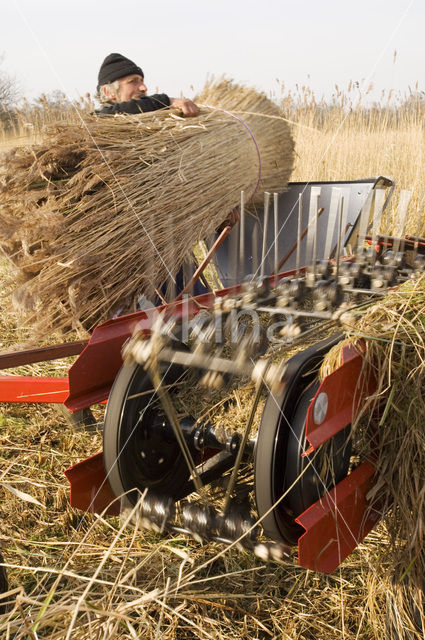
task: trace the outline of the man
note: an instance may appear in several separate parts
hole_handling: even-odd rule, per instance
[[[99,99],[103,106],[97,113],[104,114],[138,114],[158,110],[169,106],[181,109],[183,115],[191,117],[197,116],[200,108],[193,102],[186,98],[171,98],[164,94],[146,95],[147,90],[142,69],[126,57],[118,53],[111,53],[104,60],[99,70],[97,91]],[[228,224],[232,227],[239,219],[239,209],[234,209],[220,227],[220,231]],[[183,289],[183,271],[181,268],[176,276],[177,293]],[[194,286],[194,295],[204,294],[207,290],[198,280]],[[161,291],[165,294],[166,287],[162,286]],[[145,301],[139,301],[139,305],[145,305]],[[158,299],[156,304],[161,304]],[[148,302],[147,306],[153,306]]]
[[[146,96],[147,90],[142,69],[126,57],[118,53],[111,53],[104,60],[99,71],[97,88],[99,99],[104,106],[97,112],[103,114],[113,114],[120,113],[137,114],[156,110],[171,106],[180,109],[184,115],[189,117],[198,115],[199,109],[195,103],[186,98],[171,98],[164,94],[155,94],[151,96]]]

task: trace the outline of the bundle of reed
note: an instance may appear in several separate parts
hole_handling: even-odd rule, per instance
[[[370,495],[373,504],[385,513],[385,522],[389,535],[389,547],[384,550],[393,580],[407,580],[417,594],[422,592],[422,581],[425,574],[425,431],[424,426],[425,404],[425,332],[424,328],[425,308],[425,276],[414,279],[391,291],[379,302],[372,305],[360,315],[353,330],[347,332],[347,338],[329,353],[324,363],[322,372],[326,374],[339,365],[342,348],[347,343],[356,344],[361,337],[365,344],[363,376],[373,375],[377,385],[375,394],[366,401],[353,425],[353,436],[359,443],[361,456],[372,458],[377,471],[376,485]]]
[[[134,116],[126,115],[107,117],[80,115],[77,121],[48,127],[43,145],[16,148],[4,157],[1,178],[0,240],[3,251],[10,260],[18,286],[14,293],[14,304],[35,331],[75,329],[80,335],[118,311],[129,310],[141,294],[151,297],[167,278],[173,278],[196,242],[212,233],[239,202],[242,189],[253,203],[264,189],[283,191],[292,169],[294,151],[289,126],[279,115],[278,107],[253,89],[239,87],[226,80],[208,85],[198,99],[203,106],[198,117],[186,119],[169,109]],[[237,111],[246,115],[232,115]]]

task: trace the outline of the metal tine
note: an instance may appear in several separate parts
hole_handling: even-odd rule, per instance
[[[339,280],[340,262],[342,246],[343,219],[344,217],[344,196],[340,193],[338,203],[338,231],[336,253],[336,281],[338,284]]]
[[[380,231],[381,220],[384,204],[385,204],[386,194],[384,189],[376,189],[375,192],[373,213],[372,234],[372,244],[375,243],[375,250],[374,254],[376,259],[378,242]]]
[[[375,190],[374,198],[372,230],[372,238],[380,233],[381,218],[385,201],[385,190],[380,188]]]
[[[237,224],[232,230],[229,235],[229,243],[230,265],[229,264],[230,272],[230,276],[232,284],[234,285],[238,284],[238,269],[239,259],[238,255],[239,245],[239,224]]]
[[[329,210],[329,213],[326,239],[324,253],[324,258],[328,260],[331,254],[332,241],[334,237],[335,231],[335,227],[338,221],[337,218],[339,202],[340,201],[341,189],[336,187],[332,188]]]
[[[240,194],[240,213],[239,236],[239,278],[241,282],[246,274],[245,271],[245,194],[243,189]]]
[[[351,193],[350,189],[344,188],[341,191],[343,201],[342,204],[342,215],[341,248],[341,253],[344,252],[344,256],[346,254],[344,240],[349,227],[347,224],[347,221],[349,206],[350,197]]]
[[[396,253],[400,251],[404,251],[405,239],[404,239],[408,206],[411,198],[412,192],[409,190],[401,190],[400,195],[398,210],[397,225],[397,233],[395,239],[394,238],[393,251]]]
[[[265,263],[267,247],[267,240],[268,226],[269,214],[270,196],[270,192],[264,192],[264,221],[263,232],[262,251],[260,273],[260,277],[263,278],[265,269]]]
[[[278,193],[275,192],[273,195],[274,197],[274,274],[275,278],[274,279],[274,285],[277,286],[279,265],[278,252],[279,247],[278,244],[278,236],[279,232],[278,221]]]
[[[372,205],[374,204],[375,196],[375,189],[373,189],[369,192],[361,210],[359,224],[357,240],[355,251],[356,260],[358,260],[360,252],[364,245],[370,218],[371,216]]]
[[[303,196],[302,191],[298,197],[298,221],[297,236],[296,259],[296,278],[299,278],[300,267],[301,255],[301,246],[302,230]]]
[[[259,262],[258,260],[259,256],[258,249],[259,251],[259,226],[257,222],[254,223],[252,234],[252,273],[255,274],[257,273]]]
[[[306,257],[306,265],[308,265],[310,261],[313,261],[313,272],[315,277],[316,267],[314,255],[316,245],[317,248],[317,222],[319,203],[319,199],[321,191],[321,187],[311,186],[308,228],[307,236]]]

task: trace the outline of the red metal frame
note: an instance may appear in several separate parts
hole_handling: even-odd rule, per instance
[[[351,423],[360,405],[367,397],[372,395],[376,387],[376,381],[370,376],[362,375],[364,343],[360,341],[357,346],[347,346],[343,348],[342,357],[344,363],[323,380],[308,410],[306,420],[306,437],[311,446],[302,456],[309,455],[322,444]],[[314,405],[320,393],[326,393],[328,402],[327,412],[324,420],[319,424],[314,423]]]
[[[374,467],[370,462],[365,462],[303,513],[296,520],[306,531],[300,538],[298,542],[299,558],[299,565],[305,568],[326,573],[332,573],[347,556],[352,553],[357,546],[378,522],[382,514],[371,506],[366,496],[373,485]]]
[[[6,376],[0,378],[0,402],[7,402],[38,403],[57,403],[61,404],[65,401],[69,394],[69,385],[68,378],[60,377],[41,377],[19,376]]]
[[[103,458],[103,453],[100,452],[72,466],[65,470],[65,474],[70,484],[70,505],[83,511],[93,513],[103,513],[106,515],[118,515],[120,512],[120,502],[113,493],[105,473]]]

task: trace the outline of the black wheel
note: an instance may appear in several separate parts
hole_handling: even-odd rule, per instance
[[[351,449],[348,441],[348,428],[331,440],[331,446],[324,445],[316,455],[312,464],[305,470],[310,461],[308,457],[302,458],[301,453],[306,449],[305,426],[307,410],[318,388],[316,373],[324,354],[338,340],[334,338],[326,340],[294,357],[288,363],[284,390],[281,396],[270,394],[265,404],[257,437],[254,478],[256,503],[259,517],[263,518],[262,525],[266,535],[276,541],[281,541],[287,544],[295,544],[304,530],[295,522],[295,518],[312,504],[332,486],[341,480],[348,472]],[[280,504],[273,508],[278,500]],[[302,477],[297,480],[304,470]]]
[[[175,439],[155,393],[149,376],[139,364],[123,365],[111,390],[106,412],[103,439],[104,461],[106,473],[113,492],[118,496],[126,492],[131,503],[135,504],[141,491],[148,489],[158,495],[176,497],[189,476],[189,471],[179,445]],[[183,373],[180,367],[173,365],[162,373],[164,385],[173,384]]]
[[[284,490],[289,492],[285,498],[285,505],[294,518],[301,514],[327,491],[345,477],[348,471],[351,453],[350,424],[338,433],[328,442],[323,444],[318,452],[305,457],[301,456],[309,447],[305,434],[306,417],[308,408],[320,385],[319,381],[314,381],[302,394],[292,421],[288,438],[286,462]]]

